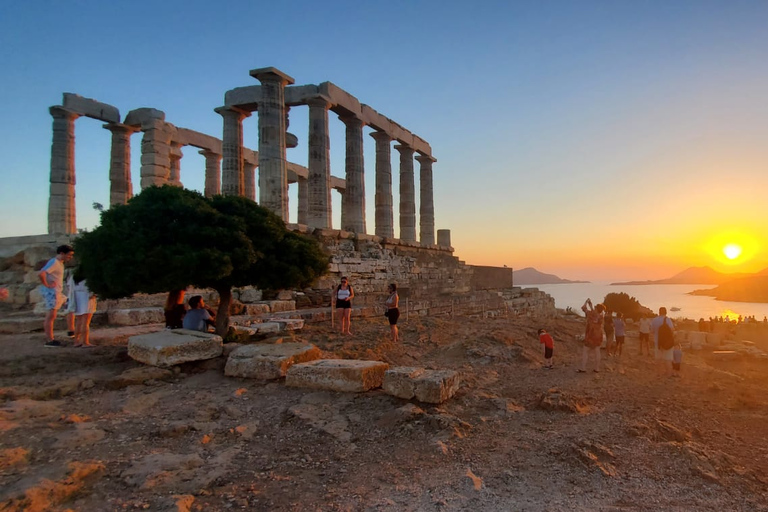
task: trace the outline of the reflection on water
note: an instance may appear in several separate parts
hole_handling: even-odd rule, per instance
[[[768,303],[747,303],[724,301],[718,301],[711,297],[687,295],[693,290],[710,288],[714,285],[650,285],[612,286],[606,282],[594,282],[592,283],[582,283],[547,285],[529,285],[523,287],[535,287],[549,294],[555,299],[556,307],[565,309],[568,305],[579,312],[586,298],[591,298],[594,303],[602,302],[608,293],[626,293],[635,298],[643,305],[655,311],[663,305],[669,310],[674,307],[680,308],[680,311],[669,311],[669,316],[673,318],[683,317],[693,319],[727,316],[731,319],[736,319],[740,316],[754,316],[758,320],[762,320],[768,313]]]

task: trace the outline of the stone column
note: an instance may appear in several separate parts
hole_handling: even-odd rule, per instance
[[[363,121],[355,116],[340,116],[339,118],[346,126],[346,151],[345,166],[346,188],[342,205],[341,229],[362,234],[366,234],[365,210],[364,169],[363,144]]]
[[[414,151],[411,147],[404,144],[394,146],[400,153],[400,183],[399,188],[400,202],[399,209],[400,239],[407,241],[416,241],[415,197],[414,174],[413,157]]]
[[[168,184],[181,187],[183,186],[180,179],[180,162],[183,156],[181,143],[171,142],[170,147],[169,156],[170,164]]]
[[[205,197],[212,197],[212,196],[221,194],[220,164],[222,156],[209,150],[202,150],[198,152],[205,157],[205,178],[204,193]]]
[[[433,197],[433,179],[432,164],[437,160],[430,156],[425,154],[420,154],[415,158],[420,164],[420,207],[419,212],[420,234],[419,239],[422,245],[435,245],[435,240],[434,202]]]
[[[256,165],[250,162],[245,161],[243,162],[244,176],[244,196],[252,201],[256,201],[256,184],[255,179]]]
[[[251,114],[247,112],[233,107],[220,107],[213,109],[223,117],[222,154],[222,168],[221,191],[222,195],[243,195],[244,189],[243,131],[242,120]]]
[[[287,222],[289,218],[288,210],[286,152],[286,125],[285,86],[294,83],[294,79],[273,67],[252,70],[249,74],[261,82],[261,98],[258,104],[258,127],[259,139],[258,143],[259,159],[259,203],[274,212]]]
[[[49,111],[53,118],[53,133],[51,151],[49,208],[48,213],[48,233],[53,234],[71,234],[76,233],[75,177],[75,140],[74,123],[79,115],[62,107],[50,107]]]
[[[437,241],[438,245],[446,247],[451,247],[451,231],[448,229],[442,229],[437,231]]]
[[[374,132],[370,134],[376,140],[376,156],[375,181],[376,185],[375,198],[375,235],[394,239],[393,218],[392,172],[391,167],[391,137],[384,132]]]
[[[102,126],[112,133],[110,167],[110,207],[116,205],[125,204],[132,196],[131,165],[130,138],[132,134],[138,131],[138,128],[118,123],[110,123]]]
[[[332,204],[331,200],[330,143],[328,110],[331,105],[327,100],[320,98],[308,100],[309,111],[308,158],[307,211],[307,224],[312,227],[330,230],[332,218],[331,214]]]
[[[308,179],[300,177],[298,179],[298,214],[297,221],[299,224],[308,225],[309,201],[309,184]]]
[[[152,185],[161,186],[167,184],[170,178],[170,144],[176,128],[158,119],[154,119],[142,123],[141,128],[143,132],[141,164],[141,176],[140,185],[142,190]]]

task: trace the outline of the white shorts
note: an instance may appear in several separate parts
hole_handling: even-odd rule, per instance
[[[74,296],[74,308],[70,303],[70,307],[76,316],[95,313],[96,309],[96,298],[87,292],[79,291],[75,291]]]

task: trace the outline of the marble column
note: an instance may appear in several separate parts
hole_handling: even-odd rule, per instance
[[[309,113],[308,156],[307,215],[306,224],[312,227],[330,230],[332,218],[331,214],[332,206],[331,198],[330,145],[328,110],[331,105],[327,100],[320,98],[308,99]]]
[[[419,212],[420,234],[419,240],[422,245],[435,245],[435,230],[433,188],[433,177],[432,164],[437,160],[430,156],[425,154],[420,154],[415,158],[420,164],[420,205]]]
[[[244,174],[244,196],[252,201],[256,201],[256,183],[255,181],[256,165],[250,162],[245,161],[243,162]]]
[[[232,107],[221,107],[213,109],[223,117],[222,154],[222,165],[221,194],[226,195],[243,195],[244,189],[243,131],[242,122],[244,118],[249,117],[251,113]]]
[[[451,247],[451,231],[448,229],[437,230],[437,241],[438,245],[446,247]]]
[[[198,152],[205,157],[205,178],[204,193],[205,197],[212,197],[212,196],[221,194],[221,174],[220,165],[222,157],[221,155],[209,150],[202,150]]]
[[[258,129],[259,139],[258,143],[259,159],[259,203],[274,212],[287,222],[289,218],[288,210],[286,152],[286,121],[285,86],[294,83],[294,79],[273,67],[252,70],[249,74],[261,82],[261,96],[258,106]]]
[[[116,205],[125,204],[132,196],[131,165],[130,136],[134,133],[138,131],[138,128],[118,123],[110,123],[102,126],[111,132],[112,136],[111,146],[110,169],[110,207]]]
[[[414,171],[413,158],[414,152],[413,148],[404,144],[394,146],[400,152],[400,180],[399,188],[400,202],[399,209],[400,239],[407,241],[416,241],[416,229]]]
[[[168,185],[183,187],[180,178],[180,163],[183,156],[181,143],[171,142],[170,147],[169,156],[170,164]]]
[[[363,139],[363,121],[355,116],[340,116],[339,119],[346,125],[346,150],[345,167],[346,189],[342,205],[341,224],[341,229],[362,234],[366,234],[365,209]]]
[[[50,107],[49,111],[53,118],[53,133],[51,151],[49,208],[48,213],[48,233],[53,234],[71,234],[76,233],[75,176],[75,140],[74,123],[79,115],[62,107]]]
[[[375,195],[375,235],[394,239],[393,214],[392,174],[391,163],[391,142],[392,138],[384,132],[374,132],[370,134],[376,142]]]
[[[308,225],[309,201],[308,196],[309,184],[308,179],[300,177],[298,179],[298,215],[297,220],[298,224]]]
[[[141,149],[142,154],[141,158],[140,185],[142,190],[150,186],[162,186],[168,183],[170,176],[170,146],[175,128],[161,120],[155,119],[142,123],[141,127],[143,134]]]

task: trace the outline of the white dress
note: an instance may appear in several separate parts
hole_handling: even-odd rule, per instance
[[[96,309],[96,297],[91,293],[86,284],[85,280],[75,284],[74,289],[74,312],[76,316],[95,313]]]

